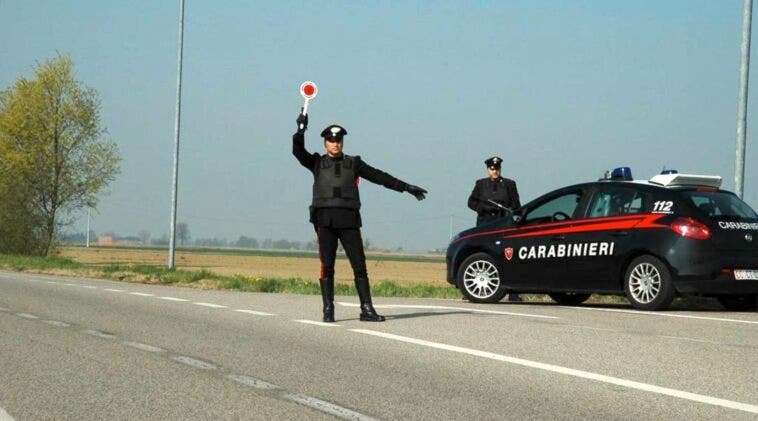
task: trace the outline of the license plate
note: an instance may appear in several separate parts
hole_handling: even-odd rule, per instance
[[[734,270],[734,276],[736,280],[758,280],[758,270]]]

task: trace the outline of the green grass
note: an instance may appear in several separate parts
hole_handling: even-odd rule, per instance
[[[170,270],[163,266],[126,264],[88,265],[77,262],[71,259],[57,256],[44,257],[13,256],[0,254],[0,269],[17,271],[50,272],[57,270],[65,270],[67,274],[94,277],[130,282],[140,282],[242,291],[251,292],[304,294],[320,294],[319,282],[298,278],[265,278],[240,275],[228,276],[220,275],[206,269],[196,270]],[[450,298],[455,299],[461,298],[461,294],[456,288],[446,285],[420,284],[404,286],[392,281],[383,280],[372,284],[372,296],[379,297]],[[600,304],[627,304],[626,298],[615,296],[593,295],[589,302]],[[335,284],[335,295],[356,295],[355,286],[347,284]],[[529,294],[524,297],[526,301],[543,302],[550,300],[547,296],[541,294],[535,295]]]
[[[47,271],[62,270],[75,275],[100,277],[119,281],[157,283],[167,285],[180,285],[254,292],[306,294],[320,294],[319,282],[297,278],[265,278],[240,275],[228,276],[220,275],[206,269],[196,270],[170,270],[163,266],[114,263],[106,265],[86,265],[70,259],[55,256],[42,257],[9,256],[0,254],[0,268],[17,271]],[[456,298],[461,295],[454,287],[431,285],[421,285],[403,286],[391,281],[381,281],[371,286],[373,296],[394,297],[421,297]],[[351,285],[337,284],[334,291],[338,295],[355,295],[355,287]]]
[[[69,258],[54,256],[47,257],[31,256],[21,256],[0,254],[0,268],[8,270],[18,271],[33,270],[60,269],[66,269],[71,270],[84,269],[86,266]]]

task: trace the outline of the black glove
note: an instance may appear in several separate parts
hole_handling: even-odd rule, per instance
[[[300,133],[304,133],[307,128],[308,122],[308,117],[309,116],[302,114],[303,109],[301,107],[301,112],[298,117],[296,121],[297,123],[297,132]]]
[[[405,190],[414,196],[415,196],[418,201],[425,199],[425,194],[429,193],[424,189],[414,185],[413,185],[408,184]]]

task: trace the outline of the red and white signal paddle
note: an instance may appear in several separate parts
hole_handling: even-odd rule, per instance
[[[303,107],[303,115],[306,115],[307,113],[309,102],[312,99],[316,97],[318,90],[317,86],[314,82],[310,81],[306,81],[301,84],[300,89],[301,94],[305,99]]]

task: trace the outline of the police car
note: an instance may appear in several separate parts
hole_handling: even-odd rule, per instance
[[[646,181],[633,181],[629,167],[614,170],[599,181],[565,187],[546,194],[492,223],[461,232],[451,242],[447,251],[447,281],[459,289],[468,301],[479,303],[498,302],[507,292],[546,293],[559,304],[576,305],[588,299],[592,293],[625,295],[634,308],[649,310],[665,309],[678,294],[689,294],[716,297],[726,309],[743,310],[756,308],[758,293],[758,214],[734,194],[720,189],[721,176],[683,174],[667,171]]]

